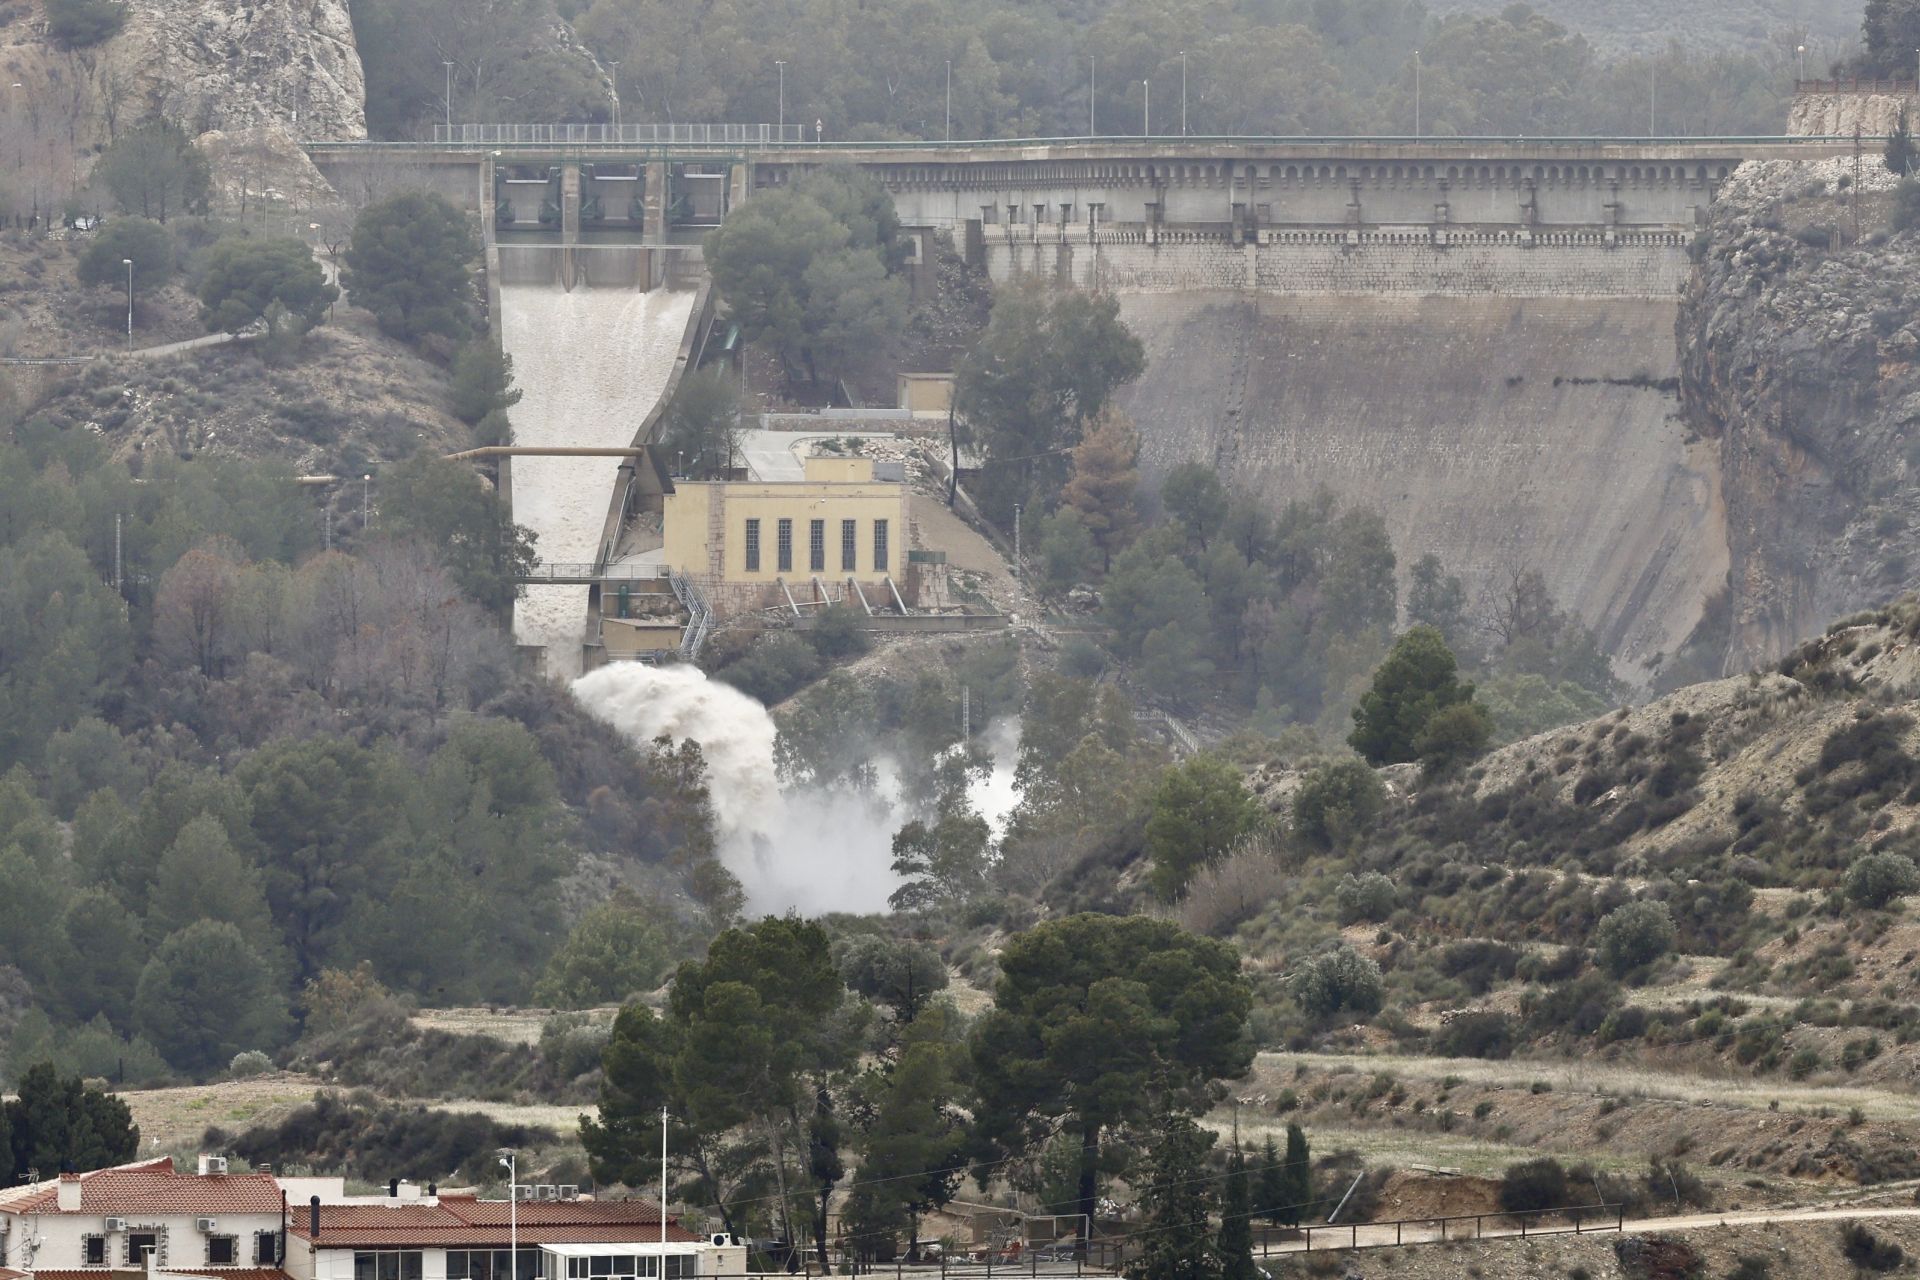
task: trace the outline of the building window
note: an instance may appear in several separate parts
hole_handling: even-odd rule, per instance
[[[159,1234],[152,1230],[129,1232],[126,1238],[127,1244],[127,1264],[134,1267],[144,1267],[146,1254],[159,1252]]]
[[[852,573],[857,569],[856,521],[851,519],[841,520],[841,567],[843,572]]]
[[[760,533],[760,521],[756,519],[747,519],[745,530],[745,570],[750,573],[759,573],[761,548]]]
[[[873,522],[874,572],[883,573],[888,572],[888,520],[877,519]]]
[[[260,1231],[255,1233],[254,1263],[265,1266],[278,1266],[282,1260],[279,1256],[278,1233],[273,1231]]]
[[[809,566],[811,572],[820,573],[825,571],[825,520],[815,519],[810,522]]]
[[[422,1280],[424,1253],[417,1250],[407,1251],[359,1251],[354,1254],[354,1280]]]
[[[791,573],[793,564],[793,521],[789,518],[780,518],[777,523],[777,565],[779,573]]]
[[[660,1275],[660,1257],[653,1255],[628,1255],[622,1254],[567,1258],[566,1280],[656,1280]],[[698,1275],[698,1256],[694,1254],[668,1254],[665,1259],[665,1280],[694,1280]]]
[[[83,1266],[107,1266],[108,1262],[106,1237],[99,1235],[88,1235],[83,1238]]]
[[[232,1235],[209,1235],[207,1239],[207,1266],[232,1266],[238,1263],[237,1237]]]
[[[1061,212],[1060,221],[1063,226],[1074,222],[1074,206],[1070,203],[1063,203],[1060,207]]]

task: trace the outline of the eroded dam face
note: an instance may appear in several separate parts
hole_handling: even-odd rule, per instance
[[[1679,416],[1675,322],[1689,263],[1681,233],[1515,235],[1277,232],[1264,243],[1231,243],[1222,235],[1162,235],[1079,244],[986,237],[985,266],[998,281],[1028,276],[1112,291],[1147,352],[1146,374],[1120,398],[1142,431],[1142,469],[1150,486],[1182,462],[1208,463],[1233,487],[1262,495],[1274,511],[1323,487],[1385,517],[1404,573],[1429,551],[1465,582],[1471,602],[1519,570],[1539,569],[1560,602],[1594,628],[1622,678],[1641,685],[1684,643],[1727,578],[1728,554],[1716,442],[1694,438]]]
[[[1699,621],[1705,600],[1724,583],[1728,562],[1714,443],[1691,438],[1678,416],[1674,330],[1678,301],[1623,297],[1273,295],[1256,292],[1185,291],[1122,295],[1123,316],[1148,349],[1148,371],[1122,401],[1142,429],[1144,470],[1152,481],[1183,461],[1207,462],[1234,486],[1264,495],[1274,510],[1325,485],[1342,499],[1380,511],[1390,528],[1402,570],[1429,551],[1468,584],[1470,598],[1516,569],[1538,568],[1561,602],[1593,626],[1625,679],[1642,679],[1657,656],[1673,654]]]

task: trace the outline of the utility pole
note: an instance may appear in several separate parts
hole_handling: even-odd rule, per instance
[[[1149,79],[1143,79],[1143,137],[1151,136],[1150,119],[1150,93],[1151,85]]]
[[[777,138],[784,142],[784,68],[787,63],[783,60],[776,60],[779,79],[778,99],[779,103],[778,116]]]
[[[126,323],[127,349],[131,354],[133,348],[134,298],[134,265],[131,258],[123,259],[123,264],[127,270],[127,319]]]
[[[446,74],[445,103],[445,117],[447,132],[447,142],[453,142],[452,128],[451,97],[452,72],[455,64],[451,61],[442,61]]]
[[[1097,136],[1096,119],[1097,59],[1090,57],[1089,90],[1089,138]]]
[[[1016,576],[1020,576],[1022,565],[1021,542],[1021,504],[1014,504],[1014,572]]]
[[[1414,135],[1416,139],[1422,137],[1422,63],[1420,50],[1414,49],[1415,90],[1415,122]]]
[[[619,60],[611,61],[612,76],[613,119],[616,142],[620,137],[621,107],[618,82],[618,71],[621,64]]]
[[[1650,63],[1649,120],[1649,138],[1656,136],[1657,130],[1657,63]]]
[[[951,127],[952,71],[952,59],[947,59],[946,64],[945,123],[945,140],[950,142],[952,138]]]
[[[122,527],[122,516],[119,512],[115,514],[114,547],[114,587],[117,593],[123,594]]]
[[[370,525],[370,474],[363,474],[362,529],[363,535]]]

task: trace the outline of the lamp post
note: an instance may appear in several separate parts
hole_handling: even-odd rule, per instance
[[[1181,66],[1181,137],[1188,137],[1187,98],[1187,53],[1183,49],[1179,54]]]
[[[1798,62],[1798,73],[1797,78],[1801,81],[1805,81],[1805,63],[1806,47],[1803,43],[1797,46],[1796,51]]]
[[[128,303],[126,328],[127,334],[127,348],[130,353],[133,349],[133,336],[134,306],[133,283],[134,264],[130,258],[123,258],[123,264],[127,270],[127,299]]]
[[[1657,125],[1657,63],[1651,63],[1649,70],[1650,87],[1649,92],[1649,138],[1655,136]]]
[[[1420,50],[1414,49],[1415,90],[1415,122],[1414,135],[1417,140],[1422,134],[1422,62]]]
[[[778,99],[778,120],[776,137],[784,142],[784,68],[787,63],[783,60],[775,60],[779,78]]]
[[[952,61],[948,58],[946,65],[945,116],[945,140],[951,142],[951,108],[952,86]]]
[[[507,1168],[509,1172],[508,1196],[510,1208],[510,1257],[509,1280],[518,1280],[517,1217],[517,1154],[511,1149],[502,1148],[499,1153],[499,1164]]]
[[[1097,59],[1090,57],[1089,84],[1089,138],[1097,136],[1096,117]]]
[[[613,120],[615,131],[615,141],[619,139],[621,108],[618,81],[618,72],[621,61],[615,60],[611,62],[612,76]]]
[[[1150,79],[1143,79],[1143,136],[1151,136],[1150,121]]]

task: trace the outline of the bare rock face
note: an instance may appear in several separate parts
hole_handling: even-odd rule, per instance
[[[1773,660],[1838,615],[1883,601],[1911,586],[1919,562],[1912,555],[1920,521],[1920,321],[1910,300],[1920,273],[1920,232],[1881,234],[1877,209],[1863,217],[1861,243],[1849,246],[1853,196],[1864,187],[1872,210],[1894,182],[1877,155],[1854,161],[1757,162],[1742,166],[1717,199],[1699,267],[1683,299],[1678,326],[1683,414],[1689,427],[1718,443],[1731,565],[1728,580],[1731,627],[1723,669],[1733,672]]]
[[[1870,139],[1891,133],[1903,108],[1908,111],[1910,120],[1920,119],[1920,100],[1912,94],[1890,93],[1812,93],[1797,95],[1791,106],[1787,131],[1791,136],[1846,137],[1858,132]]]
[[[301,139],[356,139],[365,137],[364,80],[346,0],[134,0],[128,26],[101,51],[108,77],[102,88],[124,94],[123,116],[165,115],[196,135],[216,131],[231,135],[271,125]]]

